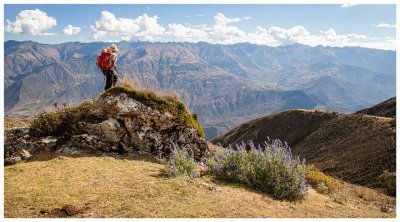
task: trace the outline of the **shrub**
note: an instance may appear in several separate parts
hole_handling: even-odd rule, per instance
[[[294,158],[287,144],[283,145],[279,140],[275,140],[271,143],[264,142],[263,147],[258,145],[257,149],[250,140],[250,149],[246,151],[246,145],[243,141],[241,145],[236,144],[236,150],[229,148],[229,150],[218,150],[217,153],[206,162],[207,169],[218,178],[231,182],[246,184],[251,188],[260,190],[265,193],[271,194],[278,199],[298,200],[303,198],[307,193],[309,187],[305,183],[305,178],[308,177],[304,174],[305,168],[302,166],[306,163],[304,158],[301,162],[299,157]]]
[[[34,137],[51,136],[63,136],[71,132],[73,125],[84,118],[86,114],[90,109],[92,104],[90,101],[86,101],[81,104],[77,106],[68,108],[60,109],[53,112],[49,112],[45,111],[40,113],[35,117],[30,126],[29,131],[30,136]],[[58,107],[57,103],[53,104],[56,108]]]
[[[340,182],[332,177],[327,175],[326,175],[319,170],[312,164],[309,168],[305,173],[309,175],[311,175],[307,178],[307,182],[313,187],[317,189],[318,185],[323,183],[328,189],[328,193],[331,193],[340,188]]]
[[[378,178],[378,180],[381,184],[387,190],[388,194],[392,196],[396,196],[396,173],[394,172],[389,172],[388,170],[384,170],[384,171]]]
[[[197,163],[195,161],[192,154],[192,156],[190,156],[188,152],[183,150],[179,148],[178,144],[173,143],[173,141],[170,141],[171,143],[170,147],[171,155],[168,161],[164,159],[168,175],[179,176],[189,176],[187,177],[195,178],[198,174],[196,168]]]
[[[318,193],[327,194],[329,193],[329,188],[324,184],[326,183],[321,182],[323,183],[319,183],[316,187],[316,189]]]

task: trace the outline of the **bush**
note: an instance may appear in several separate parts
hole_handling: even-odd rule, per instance
[[[171,153],[171,155],[168,161],[164,159],[164,163],[165,163],[168,175],[179,176],[187,176],[191,178],[195,178],[198,174],[196,170],[197,163],[195,162],[194,157],[189,155],[189,153],[179,148],[178,144],[173,143],[173,141],[171,141],[170,149]]]
[[[304,169],[305,159],[301,162],[299,157],[294,158],[287,144],[283,145],[278,139],[271,143],[264,142],[263,147],[259,145],[257,149],[250,140],[250,148],[248,152],[246,149],[246,144],[236,145],[236,150],[229,148],[229,150],[219,150],[215,155],[205,162],[208,170],[218,178],[231,182],[246,184],[251,188],[260,190],[265,193],[271,194],[278,199],[298,200],[304,198],[308,191],[308,185],[305,184],[306,175],[304,174],[305,168]]]
[[[392,196],[396,196],[396,173],[394,172],[389,172],[388,170],[384,170],[383,174],[381,174],[378,178],[378,180],[381,184],[387,190],[388,194]]]
[[[321,182],[323,183],[319,183],[316,187],[316,189],[318,193],[327,194],[329,193],[329,188],[324,184],[326,183]]]
[[[63,136],[67,134],[72,131],[73,125],[83,119],[88,111],[90,110],[92,103],[91,101],[86,101],[75,107],[59,109],[57,103],[54,104],[58,111],[50,112],[45,111],[40,113],[35,117],[30,126],[29,131],[30,136],[34,137],[51,136]]]
[[[331,193],[340,188],[340,182],[332,177],[327,175],[326,175],[319,170],[312,164],[306,171],[305,173],[309,175],[310,175],[307,179],[307,181],[310,185],[316,189],[318,189],[318,185],[320,184],[324,184],[328,189],[328,193]]]

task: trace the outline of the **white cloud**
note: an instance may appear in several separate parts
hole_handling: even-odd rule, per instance
[[[313,46],[321,45],[326,46],[339,46],[337,47],[349,46],[356,43],[357,41],[366,40],[368,36],[353,33],[349,34],[337,34],[335,30],[331,28],[326,31],[321,31],[319,35],[313,35],[303,26],[297,26],[287,29],[276,26],[271,27],[267,29],[257,26],[254,32],[247,33],[237,27],[229,24],[241,21],[245,19],[249,19],[248,17],[242,18],[228,18],[220,12],[214,18],[214,22],[210,25],[194,26],[188,27],[181,24],[169,24],[166,34],[185,41],[194,42],[203,41],[218,44],[231,44],[247,42],[254,44],[259,44],[273,46],[288,45],[298,43]]]
[[[168,35],[170,35],[177,38],[182,39],[186,41],[196,42],[201,41],[205,41],[203,40],[207,39],[207,34],[205,31],[197,29],[190,28],[182,25],[180,24],[168,24],[168,32],[165,33]]]
[[[388,24],[383,22],[380,23],[374,26],[381,28],[383,27],[384,28],[394,28],[397,26],[395,24],[393,25]]]
[[[81,28],[79,27],[75,27],[71,25],[69,25],[63,29],[62,32],[63,34],[67,35],[71,35],[78,34],[81,30]]]
[[[116,18],[114,14],[110,12],[106,11],[102,11],[100,19],[93,22],[93,23],[90,27],[91,34],[94,39],[102,38],[108,34],[114,36],[119,36],[123,40],[131,40],[132,38],[145,41],[153,41],[155,36],[164,34],[165,29],[157,23],[158,16],[150,17],[146,14],[141,15],[135,19],[127,18]]]
[[[19,34],[42,35],[54,35],[54,33],[40,33],[44,30],[50,29],[58,24],[54,17],[50,17],[44,12],[37,9],[35,10],[24,10],[20,12],[17,16],[15,21],[13,22],[7,19],[6,21],[7,25],[5,27],[5,32],[15,34]]]
[[[344,8],[351,7],[357,5],[357,4],[346,3],[344,4],[343,4],[339,7]]]

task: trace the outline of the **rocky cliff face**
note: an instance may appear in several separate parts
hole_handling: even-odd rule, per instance
[[[11,153],[23,149],[27,150],[33,153],[44,151],[68,152],[74,154],[85,152],[150,153],[160,157],[169,155],[171,142],[178,144],[180,148],[192,154],[197,160],[209,155],[208,147],[194,115],[187,113],[183,104],[177,101],[171,101],[160,99],[151,94],[147,94],[121,87],[117,87],[109,90],[97,99],[73,108],[60,110],[55,113],[44,114],[34,121],[29,131],[25,128],[16,128],[6,131],[7,149]],[[50,127],[48,123],[53,123]]]

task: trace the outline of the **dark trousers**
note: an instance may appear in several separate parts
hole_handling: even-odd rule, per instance
[[[117,81],[117,77],[114,73],[113,70],[103,70],[103,73],[106,77],[106,84],[104,90],[105,88],[105,91],[109,89],[110,88],[111,88],[113,82],[115,83]]]

